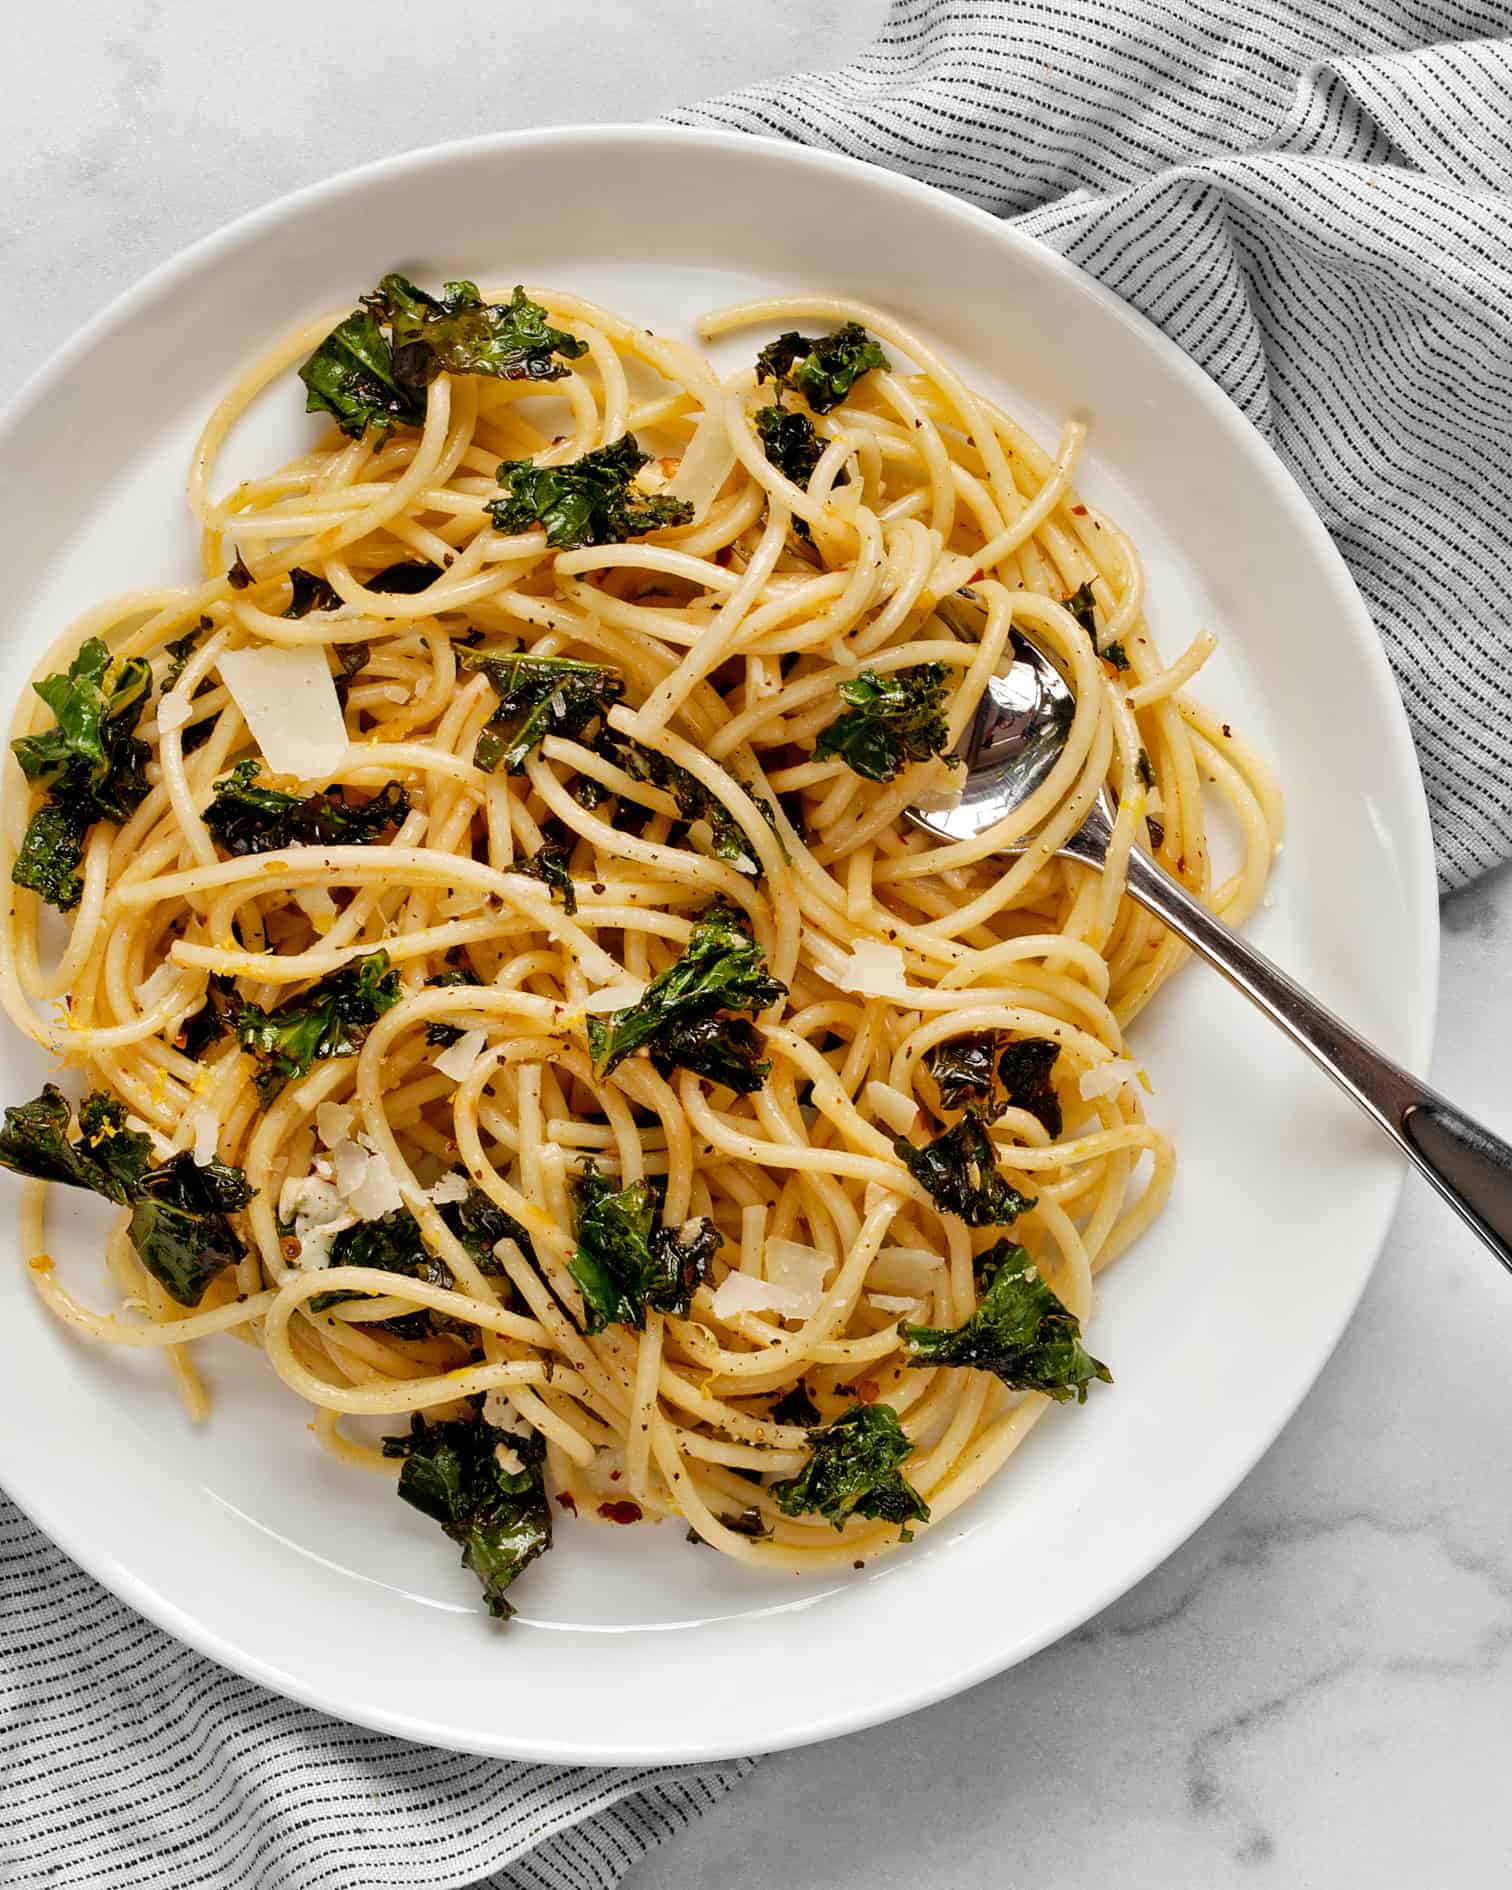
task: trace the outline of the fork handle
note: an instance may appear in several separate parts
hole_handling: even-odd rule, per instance
[[[1446,1201],[1469,1223],[1508,1269],[1512,1271],[1512,1147],[1375,1048],[1200,903],[1146,854],[1135,848],[1128,863],[1127,890],[1134,899],[1209,962],[1301,1047],[1389,1136]],[[1090,848],[1081,857],[1103,864]],[[1100,836],[1088,835],[1094,847]]]

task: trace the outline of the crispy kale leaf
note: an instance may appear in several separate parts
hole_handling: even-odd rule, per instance
[[[818,1423],[820,1413],[808,1391],[806,1382],[801,1379],[771,1405],[769,1414],[772,1421],[781,1424],[811,1427]]]
[[[409,794],[398,781],[391,781],[367,802],[348,802],[340,784],[303,797],[254,785],[261,768],[256,759],[247,759],[214,785],[214,798],[202,817],[215,842],[234,857],[299,846],[371,844],[403,821],[409,812]]]
[[[826,445],[817,434],[811,418],[800,410],[785,408],[779,401],[758,409],[754,416],[755,427],[768,460],[793,483],[805,490]]]
[[[955,1125],[919,1148],[903,1137],[896,1138],[893,1145],[898,1156],[940,1209],[956,1214],[972,1227],[1008,1224],[1034,1205],[1034,1200],[1021,1194],[996,1170],[994,1149],[980,1114],[969,1108]]]
[[[532,301],[518,285],[507,304],[484,304],[476,284],[466,279],[445,283],[440,299],[432,297],[398,274],[385,275],[375,296],[364,299],[389,324],[396,376],[406,385],[423,388],[442,371],[511,380],[554,381],[569,372],[563,363],[587,353],[586,342],[549,324],[544,309]]]
[[[359,439],[371,424],[379,444],[397,423],[419,426],[424,422],[426,406],[425,389],[401,383],[396,374],[391,346],[383,331],[377,311],[363,303],[329,333],[298,372],[307,389],[306,412],[329,411],[342,432]]]
[[[809,1461],[796,1476],[773,1483],[769,1492],[785,1515],[820,1514],[839,1531],[851,1515],[900,1524],[901,1540],[912,1540],[909,1522],[929,1520],[929,1506],[897,1468],[913,1450],[892,1407],[883,1403],[853,1406],[830,1424],[811,1433]]]
[[[623,681],[613,669],[561,657],[540,657],[521,653],[463,659],[471,666],[485,671],[500,703],[479,735],[474,752],[474,764],[486,772],[495,772],[502,764],[507,774],[521,774],[531,751],[548,733],[577,740],[624,695]]]
[[[805,491],[826,445],[819,437],[809,416],[801,411],[785,408],[780,400],[757,410],[754,416],[755,427],[768,460],[791,481]],[[811,541],[812,533],[807,521],[800,518],[793,520],[793,528],[799,537]],[[841,468],[833,482],[837,486],[848,483],[846,472]]]
[[[440,567],[428,561],[399,561],[384,568],[366,581],[366,589],[384,594],[401,595],[415,595],[427,589],[442,573]]]
[[[372,1268],[408,1276],[448,1290],[456,1284],[446,1263],[426,1249],[418,1222],[407,1209],[402,1208],[342,1230],[331,1242],[329,1265]],[[533,1265],[535,1260],[534,1248],[524,1227],[470,1183],[465,1199],[440,1205],[438,1215],[451,1233],[455,1235],[485,1275],[499,1276],[504,1270],[493,1249],[500,1240],[513,1239]],[[420,1338],[435,1332],[464,1329],[465,1323],[424,1307],[415,1312],[379,1322],[380,1328],[403,1338]],[[313,1296],[309,1303],[310,1312],[321,1313],[342,1302],[368,1297],[346,1289]]]
[[[143,1175],[129,1224],[129,1237],[143,1262],[176,1301],[189,1306],[198,1305],[210,1280],[224,1268],[241,1260],[243,1247],[225,1216],[247,1204],[254,1192],[239,1169],[216,1160],[199,1165],[189,1151],[182,1151]]]
[[[516,1612],[504,1592],[524,1569],[551,1546],[551,1516],[543,1479],[544,1442],[539,1436],[506,1431],[481,1419],[432,1422],[415,1412],[409,1434],[384,1438],[384,1455],[405,1459],[398,1483],[398,1495],[440,1524],[446,1534],[463,1548],[462,1563],[480,1579],[490,1614],[503,1621]],[[511,1452],[523,1468],[507,1471],[499,1460],[499,1449]]]
[[[477,987],[482,981],[468,968],[455,968],[427,980],[427,987]],[[430,1044],[447,1047],[457,1042],[463,1033],[461,1027],[447,1024],[439,1021],[430,1021],[426,1027],[426,1041]]]
[[[647,1181],[637,1181],[619,1190],[589,1162],[573,1184],[577,1248],[568,1266],[583,1295],[586,1333],[594,1334],[613,1322],[643,1330],[647,1307],[684,1316],[722,1238],[710,1221],[701,1218],[676,1231],[660,1223],[658,1193]]]
[[[498,469],[498,481],[508,489],[505,497],[491,502],[487,508],[499,532],[518,534],[538,524],[545,526],[548,545],[558,550],[621,542],[667,526],[686,524],[692,517],[692,506],[685,500],[642,492],[634,483],[635,476],[651,459],[628,432],[619,439],[561,466],[540,467],[527,460],[502,462]]]
[[[1060,1045],[1048,1038],[1030,1038],[1007,1043],[998,1064],[998,1075],[1005,1092],[1006,1106],[1023,1110],[1039,1119],[1052,1139],[1059,1136],[1063,1126],[1062,1108],[1052,1081],[1052,1073],[1060,1053]]]
[[[396,274],[392,274],[328,335],[299,371],[307,389],[306,410],[331,412],[341,430],[359,439],[371,424],[380,442],[396,423],[420,426],[426,417],[426,388],[439,372],[473,373],[508,379],[554,380],[568,371],[555,356],[573,359],[585,352],[586,343],[547,324],[544,311],[517,287],[508,305],[485,305],[471,281],[448,282],[439,301]]]
[[[576,889],[569,870],[573,843],[559,827],[556,832],[543,833],[542,843],[533,854],[515,864],[515,869],[543,882],[552,892],[561,894],[564,910],[569,917],[575,915],[577,910]]]
[[[943,1107],[951,1111],[975,1104],[990,1118],[998,1112],[993,1106],[995,1094],[995,1061],[1002,1039],[1002,1032],[983,1031],[964,1035],[933,1046],[925,1055],[925,1065],[938,1086]]]
[[[1060,1136],[1063,1124],[1061,1106],[1051,1077],[1061,1046],[1046,1037],[1012,1040],[1003,1032],[976,1032],[943,1042],[926,1053],[925,1064],[939,1087],[942,1105],[949,1110],[971,1106],[987,1120],[993,1120],[1009,1107],[1025,1110],[1040,1120],[1052,1138]]]
[[[343,600],[325,578],[296,565],[288,573],[292,592],[291,603],[282,615],[290,619],[301,619],[312,611],[329,612],[340,608]]]
[[[171,659],[161,687],[164,695],[177,685],[198,642],[201,632],[211,624],[209,617],[202,617],[197,628],[176,639],[168,641],[164,646]]]
[[[1084,582],[1064,600],[1065,607],[1096,645],[1095,600],[1090,583]]]
[[[198,1010],[188,1016],[180,1026],[174,1040],[176,1048],[196,1061],[232,1027],[238,1006],[234,978],[213,973],[207,981],[204,1001]]]
[[[857,323],[851,322],[823,337],[806,337],[792,330],[784,334],[758,352],[756,371],[758,384],[772,378],[780,388],[787,385],[803,395],[814,412],[827,412],[845,398],[859,377],[872,368],[889,369],[889,363],[880,345]]]
[[[617,763],[633,780],[652,784],[672,796],[682,821],[706,820],[711,830],[713,852],[721,859],[754,865],[750,845],[742,828],[725,805],[688,770],[659,752],[611,730],[605,730],[597,745],[600,752]],[[760,796],[752,794],[758,806],[764,809],[769,823],[773,820],[769,806]]]
[[[356,959],[317,983],[307,991],[268,1012],[253,1004],[242,1004],[235,1018],[235,1033],[241,1048],[254,1056],[258,1064],[255,1080],[262,1103],[268,1105],[288,1081],[304,1077],[317,1059],[351,1054],[360,1048],[370,1028],[402,995],[397,972],[390,970],[387,952],[380,950]]]
[[[78,903],[83,888],[78,873],[89,828],[100,819],[123,823],[146,796],[148,747],[134,733],[151,691],[151,666],[141,657],[115,662],[102,640],[91,638],[85,642],[66,673],[53,674],[32,686],[57,719],[53,729],[14,740],[12,747],[28,781],[46,791],[47,801],[32,816],[12,872],[13,881],[38,893],[45,901],[66,912]]]
[[[597,1073],[605,1077],[644,1043],[663,1073],[680,1062],[693,1069],[716,1059],[715,1037],[724,1038],[716,1054],[722,1072],[715,1078],[746,1094],[762,1086],[770,1065],[759,1057],[760,1042],[755,1029],[737,1019],[718,1019],[719,1012],[748,1012],[754,1017],[787,990],[766,971],[764,954],[735,909],[717,903],[701,914],[679,959],[658,976],[634,1005],[588,1021],[589,1046]],[[713,1025],[711,1030],[692,1031],[693,1025]]]
[[[851,706],[817,736],[814,759],[840,758],[857,774],[880,783],[893,780],[906,764],[945,754],[947,726],[943,703],[946,665],[929,662],[886,674],[865,670],[838,685],[839,694]],[[946,755],[948,766],[958,766],[958,757]]]
[[[215,1160],[201,1166],[185,1150],[156,1166],[149,1136],[126,1127],[126,1109],[116,1100],[96,1091],[79,1109],[79,1137],[71,1141],[72,1107],[54,1085],[47,1084],[38,1099],[6,1111],[0,1133],[0,1164],[21,1174],[85,1189],[132,1209],[128,1235],[144,1265],[178,1303],[197,1306],[211,1278],[243,1257],[243,1246],[225,1217],[248,1203],[253,1193],[240,1170]]]
[[[1039,1391],[1060,1403],[1074,1398],[1084,1403],[1091,1380],[1112,1381],[1107,1367],[1089,1355],[1081,1344],[1079,1322],[1042,1278],[1023,1247],[1003,1239],[976,1262],[984,1289],[976,1310],[963,1326],[952,1330],[902,1324],[899,1334],[919,1365],[955,1365],[991,1371],[1011,1388]]]

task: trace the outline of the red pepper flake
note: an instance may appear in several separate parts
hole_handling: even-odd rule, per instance
[[[614,1481],[620,1480],[622,1472],[616,1469],[609,1472],[609,1480]]]
[[[851,1388],[858,1402],[864,1405],[875,1403],[880,1395],[881,1388],[879,1382],[867,1377],[854,1382]]]
[[[280,1254],[286,1261],[293,1262],[297,1261],[300,1257],[302,1250],[301,1242],[297,1237],[291,1234],[282,1237],[279,1242]]]
[[[574,1497],[570,1491],[562,1491],[557,1493],[556,1500],[563,1509],[573,1515],[578,1515],[578,1508]]]
[[[979,568],[972,572],[968,582],[972,584],[978,583],[984,580],[985,572],[983,569]]]
[[[642,1519],[642,1512],[638,1503],[628,1500],[601,1502],[597,1512],[603,1519],[619,1524],[626,1525],[635,1523]]]
[[[1080,516],[1087,516],[1087,509],[1084,505],[1078,504],[1071,508],[1073,515]]]

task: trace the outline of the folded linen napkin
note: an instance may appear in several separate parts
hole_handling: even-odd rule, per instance
[[[894,0],[877,43],[850,67],[761,85],[670,116],[811,142],[905,170],[1019,222],[1137,305],[1193,355],[1277,447],[1310,494],[1352,568],[1385,639],[1418,738],[1445,885],[1459,885],[1512,852],[1512,718],[1505,715],[1503,592],[1512,500],[1512,46],[1512,7],[1416,0]],[[608,1889],[646,1849],[705,1810],[750,1764],[615,1771],[500,1763],[418,1747],[342,1725],[219,1670],[113,1600],[0,1497],[0,1883],[22,1890],[136,1890],[159,1883],[177,1890]]]

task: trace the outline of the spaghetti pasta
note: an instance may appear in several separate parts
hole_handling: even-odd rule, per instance
[[[958,1508],[994,1477],[1054,1399],[1084,1393],[1095,1362],[1079,1348],[1096,1274],[1152,1222],[1174,1173],[1124,1034],[1183,954],[1122,892],[1123,863],[1140,843],[1230,922],[1256,905],[1280,829],[1279,800],[1258,757],[1181,694],[1213,639],[1167,665],[1153,645],[1134,545],[1074,488],[1082,427],[1049,451],[884,312],[822,297],[749,303],[707,316],[702,335],[820,322],[867,344],[849,360],[797,335],[726,377],[699,352],[558,290],[520,296],[561,343],[544,370],[456,365],[453,332],[418,304],[440,366],[358,427],[341,419],[288,466],[212,498],[216,459],[242,412],[328,332],[311,323],[246,372],[205,426],[188,482],[204,555],[197,583],[112,599],[67,632],[40,675],[102,638],[106,698],[135,658],[150,666],[137,804],[87,825],[60,947],[32,879],[15,887],[0,941],[0,987],[14,1023],[128,1111],[162,1173],[236,1169],[253,1194],[219,1203],[241,1256],[188,1292],[144,1262],[137,1211],[109,1252],[123,1307],[97,1313],[68,1291],[47,1260],[41,1186],[28,1189],[22,1227],[33,1279],[50,1311],[95,1341],[162,1348],[195,1415],[204,1396],[190,1360],[215,1333],[258,1344],[287,1388],[317,1407],[319,1441],[349,1463],[393,1474],[362,1421],[412,1411],[424,1426],[487,1416],[512,1488],[544,1452],[545,1487],[579,1514],[677,1519],[739,1563],[799,1570],[861,1562]],[[903,819],[910,800],[951,791],[949,756],[1018,628],[1051,654],[1077,695],[1063,756],[1025,808],[981,840],[940,845]],[[255,709],[231,656],[282,651],[339,723],[335,763],[274,775],[264,750],[305,739],[298,700]],[[1019,1354],[955,1341],[1015,1281],[1039,1309]],[[1106,782],[1119,805],[1106,875],[1054,857]],[[849,1496],[820,1491],[854,1416],[889,1461]],[[1236,870],[1214,873],[1207,797],[1224,802],[1242,841]],[[11,791],[6,817],[13,860],[40,802]],[[978,637],[941,605],[964,585],[979,604]],[[1034,1347],[1054,1336],[1081,1364],[1059,1379]],[[617,1274],[614,1242],[635,1235],[644,1277]],[[45,735],[49,717],[29,699],[12,733]]]

